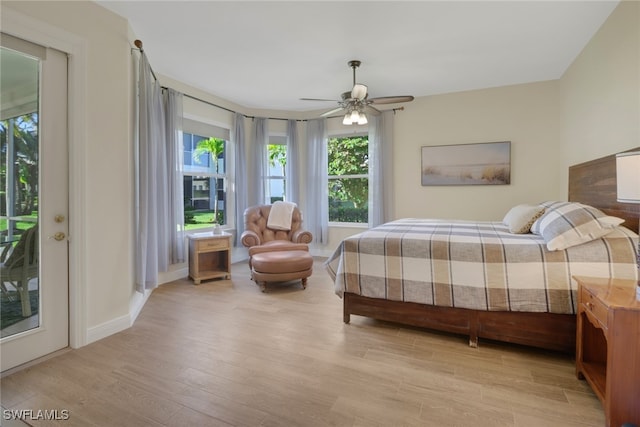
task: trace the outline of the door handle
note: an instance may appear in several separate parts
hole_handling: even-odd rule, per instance
[[[64,240],[66,236],[64,232],[57,232],[53,235],[48,237],[50,238],[48,239],[55,239],[56,241],[60,241]]]

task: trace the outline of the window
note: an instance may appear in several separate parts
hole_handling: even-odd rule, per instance
[[[265,199],[267,204],[271,204],[277,201],[282,201],[286,199],[286,176],[285,172],[287,159],[287,151],[286,138],[270,136],[267,148],[267,162],[268,170],[266,178],[266,190]]]
[[[368,223],[368,136],[341,137],[330,138],[328,144],[328,167],[329,221],[347,223]]]
[[[228,220],[227,203],[227,141],[221,138],[209,137],[183,132],[184,164],[184,196],[185,202],[184,209],[186,230],[211,226],[215,223],[222,225],[226,225]]]

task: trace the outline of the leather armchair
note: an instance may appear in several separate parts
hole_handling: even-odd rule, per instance
[[[249,267],[251,271],[251,277],[265,293],[267,282],[280,282],[301,279],[303,289],[306,288],[308,277],[312,275],[313,258],[308,251],[308,245],[312,240],[312,234],[308,231],[302,229],[302,216],[300,210],[296,207],[292,212],[291,230],[275,230],[267,227],[268,218],[271,210],[271,205],[260,205],[245,209],[244,215],[245,230],[241,236],[241,241],[243,245],[249,248]]]
[[[296,207],[293,212],[291,224],[291,230],[272,230],[267,227],[267,222],[272,205],[258,205],[246,209],[244,213],[244,220],[245,230],[241,236],[241,241],[244,246],[253,249],[249,252],[263,252],[271,250],[294,250],[302,248],[296,245],[304,245],[305,249],[307,244],[311,242],[313,238],[312,233],[302,229],[302,215],[299,209]]]

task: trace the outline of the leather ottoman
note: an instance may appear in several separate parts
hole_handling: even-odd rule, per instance
[[[280,282],[301,279],[303,289],[306,289],[307,279],[312,273],[313,262],[313,258],[308,251],[300,250],[282,251],[278,251],[257,253],[251,256],[251,268],[252,278],[260,287],[263,293],[266,291],[266,282]]]

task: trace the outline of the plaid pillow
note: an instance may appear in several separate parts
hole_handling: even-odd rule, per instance
[[[625,220],[619,218],[608,216],[601,211],[593,207],[573,202],[547,202],[540,204],[547,209],[545,214],[536,221],[530,231],[543,237],[550,251],[561,250],[605,236]]]

